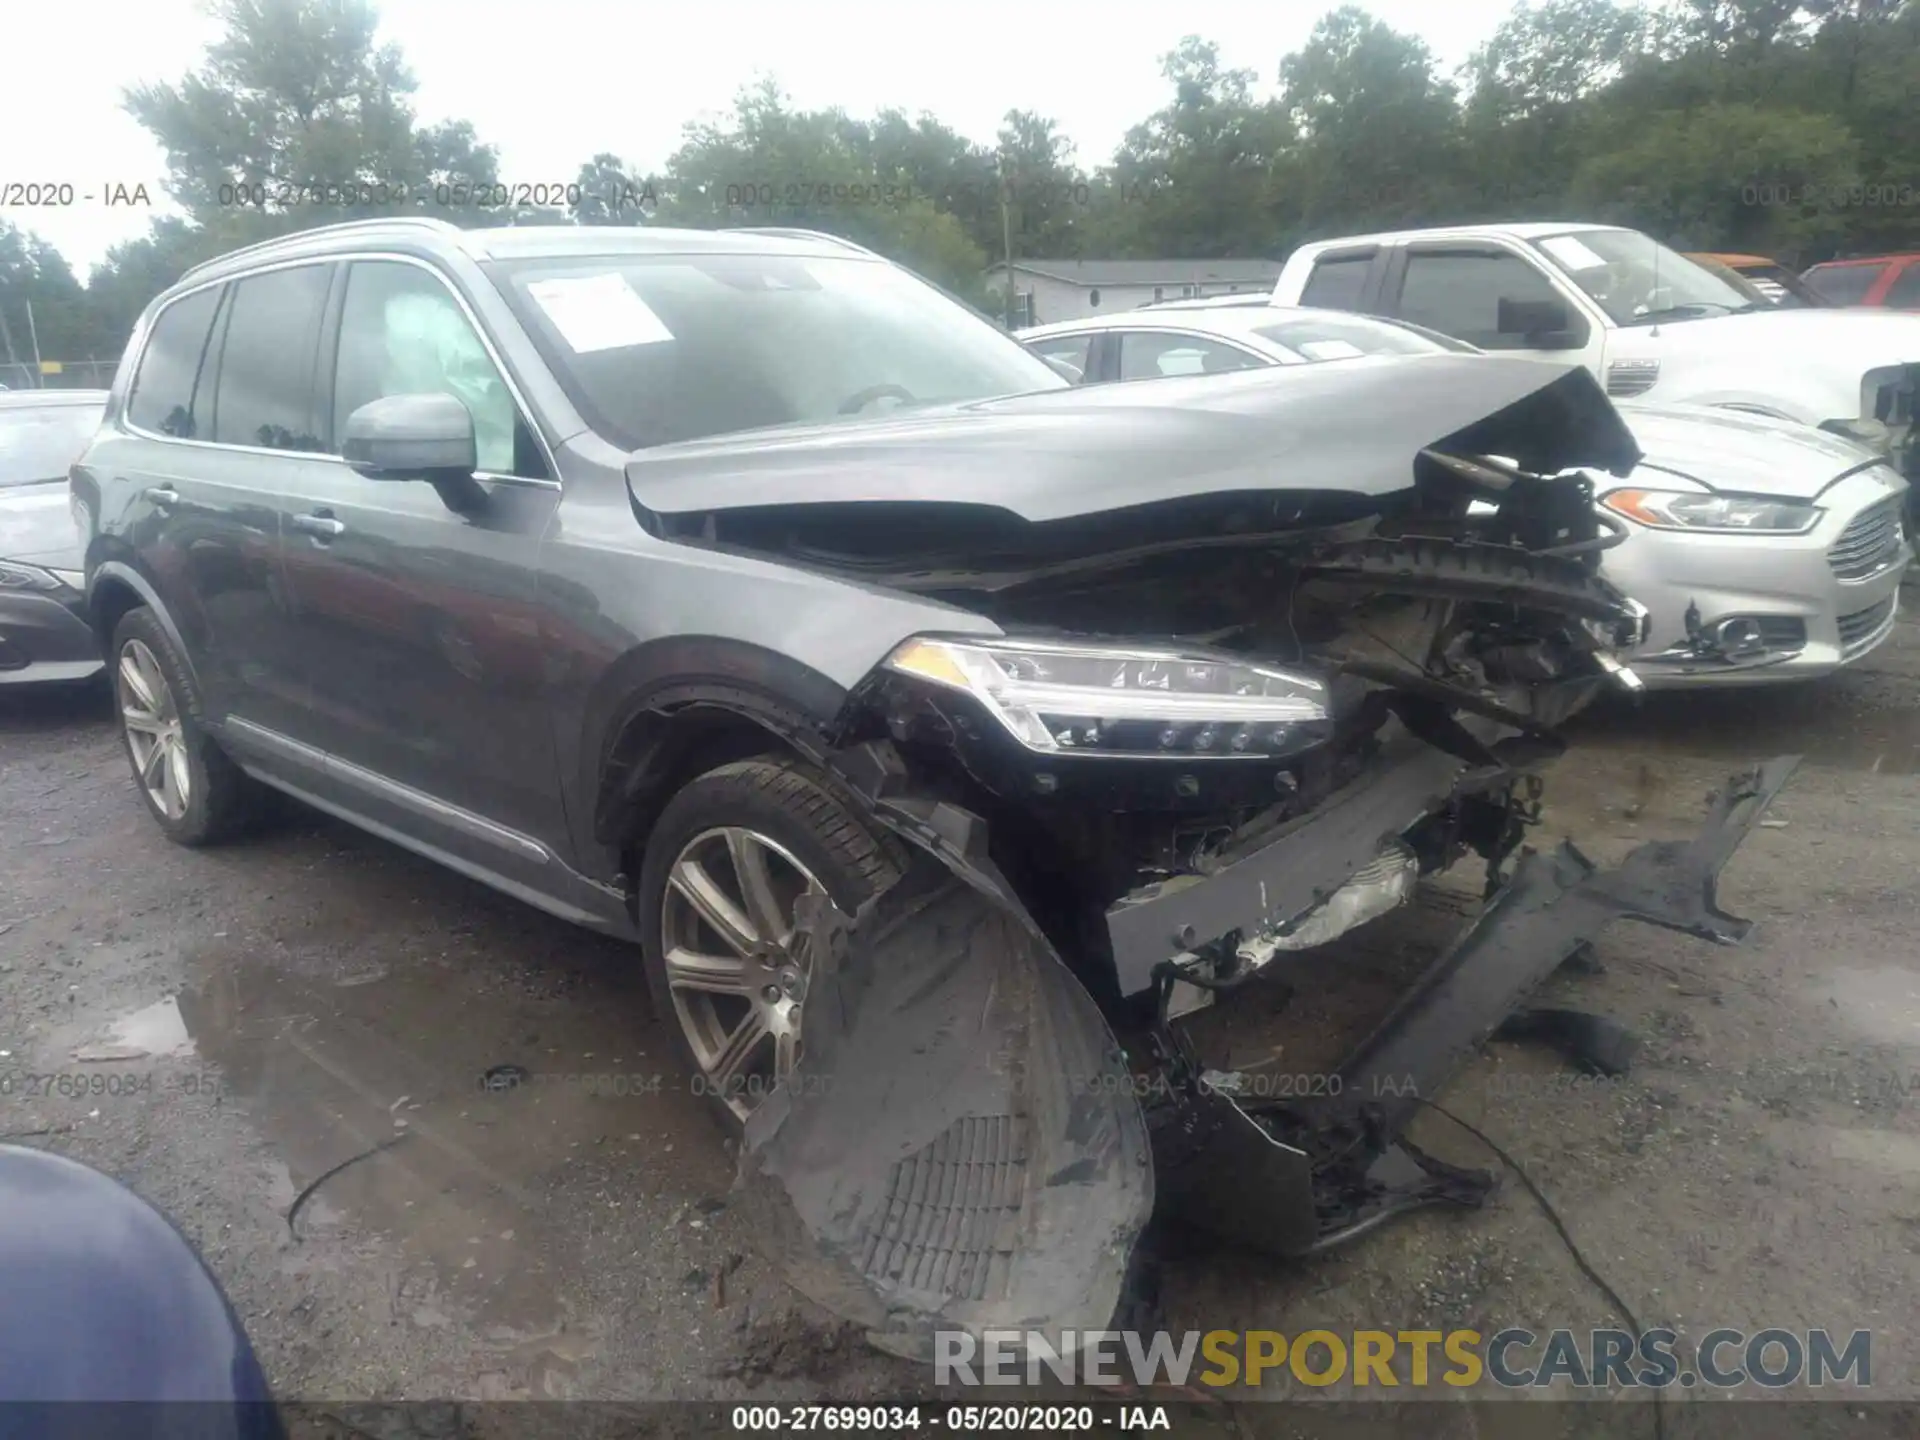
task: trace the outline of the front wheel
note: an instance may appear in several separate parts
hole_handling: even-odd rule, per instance
[[[898,877],[902,862],[893,842],[869,829],[817,771],[794,760],[763,758],[724,765],[693,780],[667,803],[649,838],[641,871],[639,914],[645,973],[657,1016],[667,1024],[696,1092],[703,1094],[724,1129],[736,1135],[756,1105],[791,1073],[803,1050],[808,973],[791,945],[796,901],[804,893],[822,893],[849,916]]]

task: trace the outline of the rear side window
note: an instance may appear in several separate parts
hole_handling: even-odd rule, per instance
[[[222,287],[215,285],[190,294],[164,307],[156,319],[140,359],[129,402],[128,419],[135,428],[183,439],[208,438],[206,419],[210,396],[199,390],[211,327]]]
[[[1920,261],[1910,261],[1890,286],[1882,302],[1885,306],[1900,309],[1920,309]]]
[[[1868,291],[1886,269],[1885,264],[1815,266],[1803,277],[1809,286],[1824,298],[1837,305],[1857,305],[1863,303]]]
[[[220,356],[212,438],[218,442],[292,451],[322,451],[325,445],[313,431],[314,372],[322,316],[331,276],[331,265],[323,263],[268,272],[235,283]]]
[[[1300,302],[1303,306],[1350,310],[1359,310],[1365,281],[1374,257],[1366,255],[1321,260],[1316,263],[1304,289]]]

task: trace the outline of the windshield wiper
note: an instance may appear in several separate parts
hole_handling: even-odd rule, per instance
[[[1736,313],[1742,308],[1715,302],[1689,302],[1684,304],[1670,306],[1636,315],[1620,323],[1624,327],[1656,324],[1666,320],[1697,318],[1702,318],[1705,311],[1718,310],[1728,314]]]

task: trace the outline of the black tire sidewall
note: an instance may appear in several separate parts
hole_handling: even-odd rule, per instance
[[[823,838],[813,825],[752,783],[751,772],[766,767],[801,774],[832,799],[845,819],[855,812],[811,766],[773,756],[720,767],[688,783],[663,809],[649,835],[641,867],[636,907],[645,979],[655,1015],[667,1031],[686,1084],[701,1073],[675,1011],[666,980],[660,923],[668,871],[686,844],[699,832],[725,825],[755,830],[782,846],[824,885],[835,905],[850,915],[875,892],[873,883],[852,860]],[[702,1094],[707,1107],[726,1135],[738,1138],[743,1123],[717,1094]]]

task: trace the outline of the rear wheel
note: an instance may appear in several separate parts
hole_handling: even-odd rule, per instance
[[[650,835],[641,873],[639,913],[646,976],[657,1015],[665,1022],[693,1082],[725,1129],[736,1134],[750,1113],[792,1069],[802,1054],[809,973],[792,946],[795,904],[803,893],[823,894],[848,915],[898,877],[901,862],[891,843],[867,828],[819,773],[793,760],[764,758],[724,765],[693,780],[668,803]]]
[[[268,810],[266,792],[234,764],[204,729],[200,697],[165,630],[151,610],[143,605],[126,612],[115,629],[111,676],[126,749],[138,791],[166,837],[186,846],[199,846],[235,836]]]

